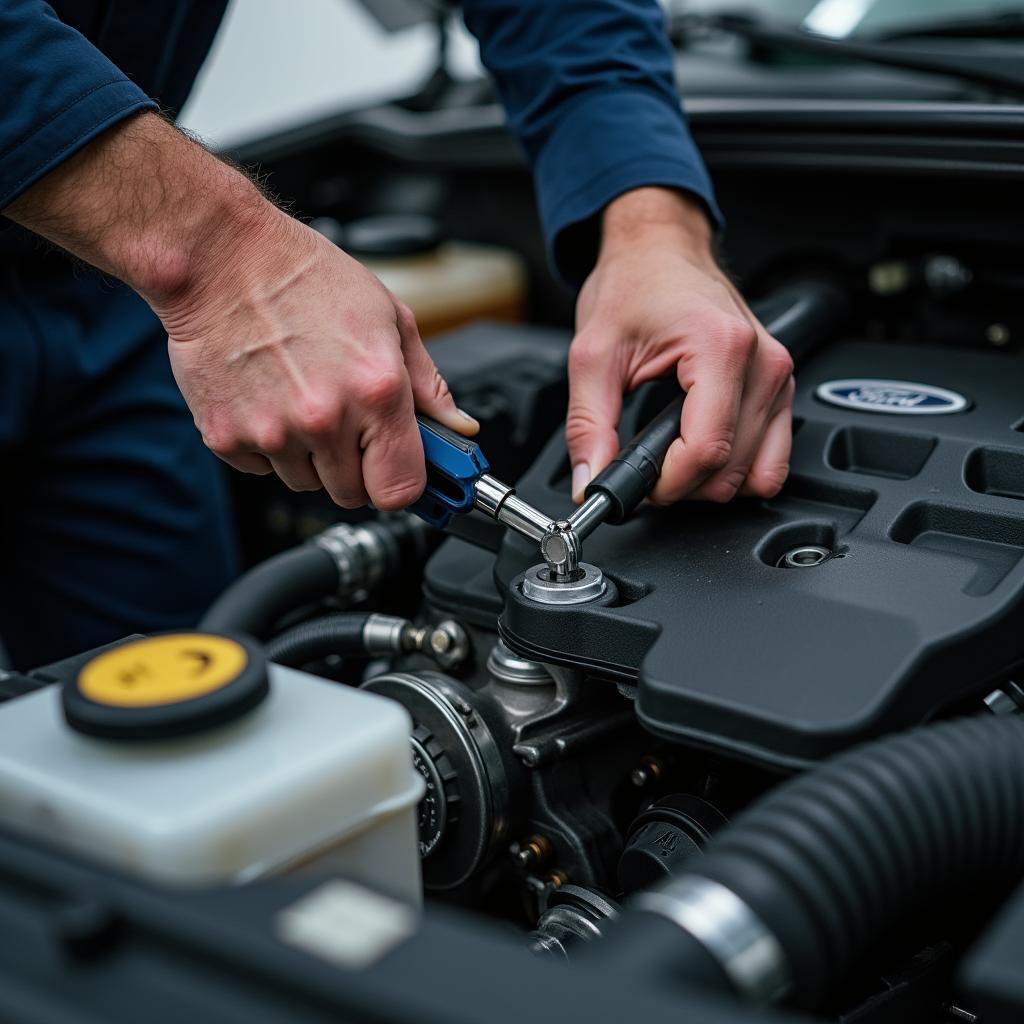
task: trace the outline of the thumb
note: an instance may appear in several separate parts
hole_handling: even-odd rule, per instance
[[[475,419],[457,407],[446,382],[441,375],[423,343],[413,314],[409,308],[396,300],[396,305],[403,357],[409,377],[416,410],[431,417],[443,425],[466,436],[473,436],[479,431],[480,425]]]
[[[569,351],[569,403],[566,427],[566,437],[572,470],[572,490],[574,501],[582,502],[586,485],[612,461],[619,448],[617,428],[622,406],[623,383],[612,355],[614,344],[595,342],[593,337],[578,335]]]

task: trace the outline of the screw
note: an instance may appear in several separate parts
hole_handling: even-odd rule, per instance
[[[545,878],[545,882],[554,889],[559,889],[568,882],[568,876],[561,869],[555,869],[548,874]]]
[[[446,619],[439,623],[430,630],[428,641],[429,648],[433,657],[442,668],[453,668],[464,662],[470,653],[470,640],[466,631],[456,620]]]
[[[546,837],[539,835],[535,835],[521,843],[513,843],[510,849],[510,853],[517,866],[523,869],[535,868],[543,864],[550,856],[553,851],[550,841]]]

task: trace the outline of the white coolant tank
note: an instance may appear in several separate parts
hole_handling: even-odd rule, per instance
[[[416,811],[424,783],[411,764],[409,716],[396,702],[282,667],[251,664],[255,649],[246,643],[202,634],[178,634],[135,641],[116,648],[90,677],[86,668],[63,691],[57,684],[0,705],[0,822],[24,833],[156,881],[189,885],[244,882],[266,874],[313,868],[333,870],[417,904],[421,896]],[[248,690],[232,674],[240,658],[246,662]]]

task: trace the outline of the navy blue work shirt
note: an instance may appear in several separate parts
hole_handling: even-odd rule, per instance
[[[657,0],[463,0],[466,25],[480,39],[483,61],[495,78],[513,130],[534,166],[537,194],[548,245],[556,267],[565,279],[579,284],[596,257],[596,216],[614,197],[639,186],[658,185],[686,190],[702,199],[714,221],[720,219],[707,173],[686,126],[675,89],[672,56]],[[138,111],[161,106],[175,110],[183,103],[220,23],[227,0],[0,0],[0,209],[107,128]]]

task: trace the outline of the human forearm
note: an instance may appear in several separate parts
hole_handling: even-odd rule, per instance
[[[476,424],[457,409],[424,347],[411,313],[366,269],[314,231],[276,208],[245,178],[155,116],[145,114],[117,126],[43,178],[6,209],[7,215],[85,260],[127,282],[147,300],[167,330],[172,370],[208,447],[238,469],[258,473],[274,471],[295,491],[325,487],[339,504],[352,508],[371,500],[384,509],[404,508],[422,492],[426,472],[414,412],[417,407],[455,429],[472,431]]]
[[[3,211],[6,216],[100,269],[126,282],[155,306],[164,306],[186,291],[211,261],[211,249],[226,247],[230,239],[258,230],[260,219],[278,214],[243,175],[222,162],[153,113],[145,112],[115,126],[44,177]]]
[[[696,262],[713,265],[714,260],[712,228],[702,202],[684,192],[657,187],[645,187],[628,192],[612,201],[603,213],[599,260],[613,257],[618,253],[656,237],[670,242]]]

